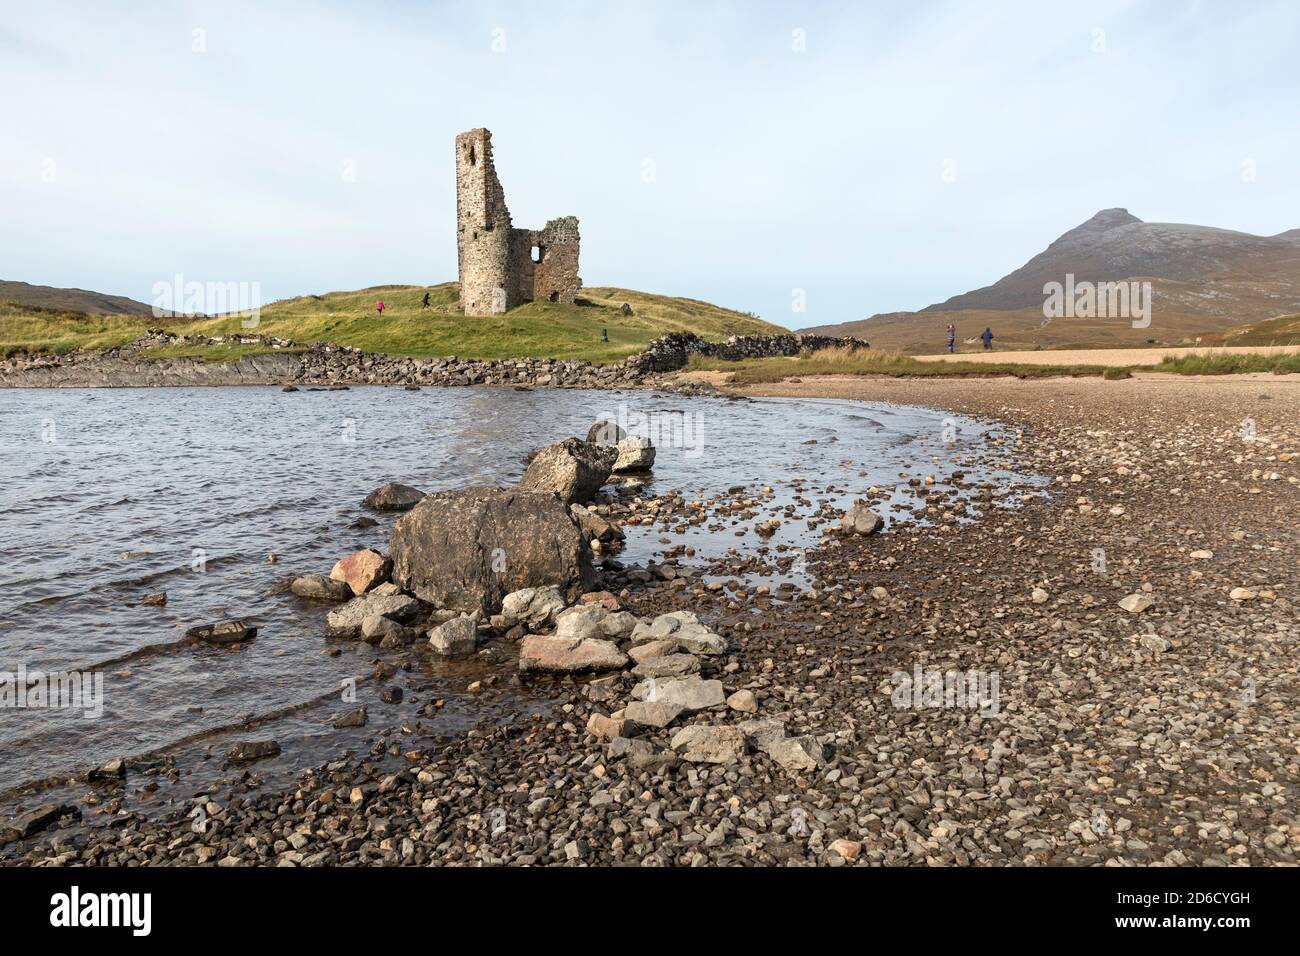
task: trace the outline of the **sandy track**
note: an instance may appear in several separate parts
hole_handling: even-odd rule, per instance
[[[1055,366],[1081,364],[1117,367],[1140,365],[1157,365],[1164,357],[1179,357],[1191,354],[1253,354],[1276,355],[1300,353],[1300,345],[1280,346],[1149,348],[1111,349],[1088,349],[1025,351],[960,352],[950,355],[945,353],[913,356],[919,361],[961,361],[981,363],[1007,363]]]

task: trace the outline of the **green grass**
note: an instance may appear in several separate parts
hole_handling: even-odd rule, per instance
[[[1255,346],[1300,345],[1300,314],[1291,314],[1260,321],[1216,335],[1203,337],[1206,344],[1228,346]]]
[[[1055,366],[1038,366],[1012,363],[996,364],[961,362],[923,362],[900,353],[866,349],[831,348],[790,358],[769,358],[730,362],[692,357],[687,370],[723,370],[732,372],[731,383],[741,385],[776,382],[794,376],[839,375],[874,375],[892,377],[982,377],[1011,376],[1022,378],[1100,376],[1106,371],[1105,367],[1089,365]]]
[[[899,377],[982,377],[1011,376],[1019,378],[1080,377],[1101,377],[1109,381],[1132,378],[1135,371],[1151,371],[1186,375],[1231,374],[1249,372],[1273,372],[1282,374],[1300,371],[1300,355],[1197,354],[1165,359],[1155,366],[1110,367],[1095,365],[1035,365],[1014,363],[934,362],[920,361],[898,352],[837,347],[787,358],[781,357],[730,362],[692,356],[687,370],[729,371],[731,384],[746,385],[776,382],[793,377],[825,375],[853,375]]]
[[[1272,372],[1283,374],[1300,372],[1300,354],[1189,354],[1178,358],[1166,357],[1150,369],[1154,371],[1188,375],[1215,375],[1257,372]]]
[[[698,301],[610,288],[584,289],[580,297],[586,304],[528,303],[503,315],[466,318],[458,309],[456,283],[427,287],[387,286],[282,300],[262,308],[258,326],[244,329],[242,315],[194,320],[164,320],[147,317],[100,317],[0,304],[0,352],[61,353],[76,348],[103,348],[122,345],[149,328],[164,328],[177,334],[227,335],[245,332],[286,339],[301,343],[329,342],[373,352],[415,357],[455,355],[464,358],[548,357],[613,362],[640,351],[650,340],[671,331],[689,331],[714,341],[735,334],[777,333],[784,329],[751,316]],[[420,301],[427,290],[431,297],[431,308],[421,310]],[[382,317],[374,309],[375,300],[382,299],[386,307]],[[634,312],[628,317],[618,311],[625,302]],[[609,342],[601,341],[602,330],[608,330]],[[166,349],[151,354],[164,358]]]

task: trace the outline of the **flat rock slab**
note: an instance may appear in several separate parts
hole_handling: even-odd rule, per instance
[[[624,714],[627,719],[639,725],[662,729],[668,726],[683,712],[684,708],[679,704],[662,701],[649,702],[643,701],[634,701],[625,707]]]
[[[571,639],[553,636],[529,635],[521,644],[519,666],[520,672],[571,673],[622,669],[628,665],[628,659],[613,642],[599,639]]]
[[[700,668],[699,658],[691,654],[677,653],[645,660],[633,668],[633,675],[639,678],[665,678],[684,677],[698,672]]]
[[[811,771],[824,765],[823,747],[813,736],[795,737],[774,739],[767,742],[762,749],[787,772]]]
[[[722,682],[718,680],[706,680],[696,677],[660,680],[653,678],[642,681],[633,690],[633,697],[650,703],[663,702],[679,705],[689,713],[724,705],[725,693]]]
[[[729,726],[691,725],[681,729],[672,737],[671,746],[685,760],[698,763],[729,764],[737,762],[744,753],[746,745],[744,733],[737,727]]]

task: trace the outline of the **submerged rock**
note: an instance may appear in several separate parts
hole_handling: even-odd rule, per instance
[[[238,743],[228,750],[226,756],[227,762],[233,764],[244,763],[279,755],[281,751],[279,744],[273,740],[266,740],[262,741],[246,741]]]
[[[398,483],[387,483],[374,491],[363,500],[363,506],[380,511],[408,511],[420,502],[425,497],[424,493],[413,487]]]
[[[186,631],[186,638],[214,644],[231,644],[253,639],[258,631],[257,627],[251,626],[245,622],[236,620],[192,627]]]
[[[345,582],[321,575],[313,575],[294,578],[290,585],[290,591],[297,596],[316,600],[337,601],[345,601],[353,598],[353,591]]]

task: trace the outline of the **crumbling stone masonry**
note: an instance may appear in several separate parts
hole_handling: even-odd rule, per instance
[[[504,193],[493,164],[490,131],[480,128],[463,132],[456,137],[457,236],[460,303],[465,315],[488,315],[502,313],[521,304],[539,299],[572,304],[582,286],[578,272],[579,238],[577,217],[568,216],[551,220],[540,230],[513,228]]]

